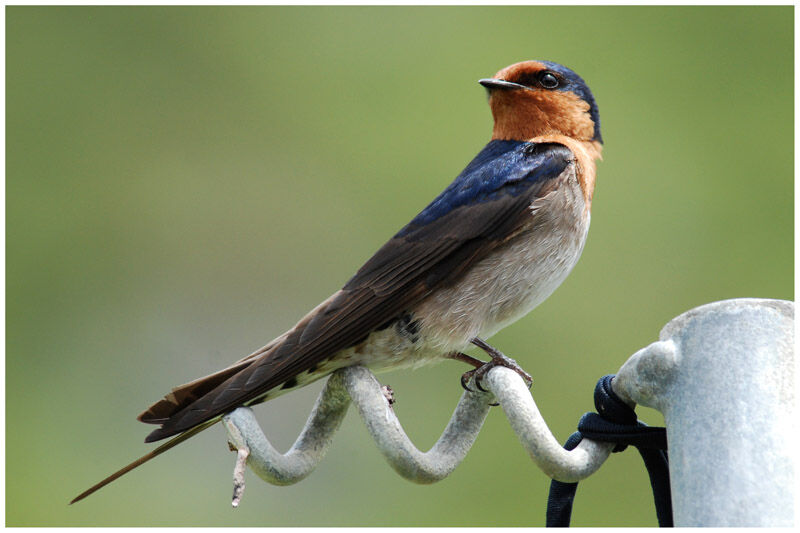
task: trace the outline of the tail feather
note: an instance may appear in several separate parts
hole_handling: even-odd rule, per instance
[[[228,367],[215,373],[176,387],[162,399],[158,401],[149,407],[137,417],[139,421],[152,424],[162,424],[166,422],[176,414],[213,390],[233,376],[249,366],[257,358],[271,351],[285,339],[286,334],[278,337],[263,347]]]
[[[149,407],[137,417],[139,421],[152,424],[162,424],[167,421],[175,414],[196,401],[226,381],[232,376],[250,364],[248,360],[213,374],[174,388],[166,396]]]
[[[160,428],[154,430],[145,438],[145,442],[154,442],[183,432],[210,419],[214,419],[235,407],[237,403],[241,405],[247,400],[253,400],[255,397],[245,398],[218,408],[212,408],[210,403],[222,395],[237,393],[239,389],[233,390],[232,386],[243,375],[249,375],[255,362],[263,359],[250,358],[217,373],[178,387],[139,416],[139,420],[150,423],[162,424]],[[265,350],[261,355],[270,352]],[[271,343],[271,348],[276,344]]]
[[[141,422],[156,424],[162,424],[172,419],[176,413],[179,413],[247,367],[256,359],[274,347],[282,339],[280,337],[264,347],[229,367],[211,375],[203,377],[186,384],[176,387],[162,399],[152,405],[137,417]],[[209,417],[192,427],[164,434],[160,428],[148,435],[144,442],[150,442],[171,436],[175,437],[102,480],[74,498],[69,504],[77,502],[87,497],[123,475],[147,462],[183,442],[219,421],[222,413]]]
[[[70,504],[80,501],[123,475],[181,443],[219,421],[222,415],[240,405],[250,405],[264,400],[271,389],[278,387],[282,390],[294,388],[298,382],[295,376],[299,373],[316,367],[316,362],[303,358],[296,362],[289,357],[296,346],[297,340],[306,326],[320,310],[324,310],[333,296],[309,313],[291,330],[278,337],[265,346],[223,370],[174,388],[169,394],[149,407],[137,417],[142,422],[162,425],[146,437],[145,442],[151,442],[169,437],[173,438],[88,489],[73,499]],[[251,377],[254,371],[265,365],[276,374],[265,377],[257,386],[241,388],[240,384],[242,379]],[[316,380],[333,369],[315,374]]]
[[[240,405],[259,403],[268,392],[276,388],[291,389],[297,384],[297,375],[316,367],[318,363],[336,350],[329,350],[301,350],[298,343],[309,325],[320,313],[324,313],[332,300],[340,293],[336,293],[309,313],[290,330],[253,354],[226,369],[177,388],[142,414],[139,420],[161,424],[160,428],[153,431],[146,437],[145,442],[151,442],[170,437],[227,412]],[[314,379],[319,379],[334,369],[330,368],[325,371],[315,373]],[[254,380],[254,374],[260,379]]]
[[[216,418],[199,425],[179,435],[163,444],[99,482],[83,492],[70,501],[70,505],[82,500],[110,483],[126,473],[132,470],[154,458],[218,422],[220,418]]]
[[[152,442],[173,436],[227,412],[239,405],[249,405],[260,403],[267,394],[275,396],[288,389],[294,388],[298,384],[297,372],[292,371],[282,376],[280,360],[259,360],[239,369],[200,398],[188,404],[183,408],[172,413],[168,420],[164,421],[161,427],[153,431],[146,437],[145,442]],[[244,385],[256,370],[266,365],[272,369],[270,377],[262,382],[260,387],[247,390]],[[335,368],[329,367],[328,369],[316,371],[313,376],[306,376],[305,385],[328,374]]]

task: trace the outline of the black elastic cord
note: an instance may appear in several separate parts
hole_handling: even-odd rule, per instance
[[[616,395],[610,385],[614,375],[606,375],[598,381],[594,396],[597,413],[585,413],[578,424],[578,432],[572,434],[564,445],[565,450],[573,450],[584,437],[596,441],[616,443],[613,453],[622,451],[629,445],[636,447],[642,457],[648,472],[653,493],[659,527],[673,527],[673,522],[669,478],[666,433],[665,428],[650,427],[638,421],[635,412]],[[573,503],[578,483],[564,483],[554,480],[551,482],[547,508],[546,523],[548,527],[569,527]]]

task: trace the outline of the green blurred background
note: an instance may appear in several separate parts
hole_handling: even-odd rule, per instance
[[[135,415],[176,385],[221,368],[278,335],[345,282],[363,261],[453,179],[491,135],[491,118],[479,80],[516,61],[539,58],[561,62],[585,77],[599,104],[605,142],[587,247],[573,274],[545,304],[492,340],[534,375],[534,396],[556,436],[563,442],[592,403],[593,383],[657,336],[666,321],[695,305],[735,297],[793,298],[793,7],[780,7],[250,8],[99,8],[9,7],[6,11],[7,195],[6,519],[8,525],[379,526],[543,525],[548,479],[530,461],[499,410],[493,411],[469,456],[449,478],[433,486],[417,486],[398,477],[383,461],[354,411],[349,413],[326,458],[309,479],[290,487],[270,487],[251,474],[241,509],[230,509],[232,455],[217,426],[72,507],[69,498],[150,448],[141,441],[150,428],[135,421]],[[657,525],[647,477],[637,453],[614,455],[599,473],[581,484],[572,522],[576,525]],[[461,393],[462,364],[446,361],[437,367],[381,375],[397,392],[399,418],[422,450],[435,443]],[[256,408],[267,434],[283,450],[293,442],[321,387],[319,383]],[[657,412],[639,409],[645,422],[662,423]]]

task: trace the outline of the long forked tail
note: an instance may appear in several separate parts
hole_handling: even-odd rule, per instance
[[[173,438],[155,449],[94,485],[80,494],[70,501],[70,505],[83,499],[120,477],[128,472],[149,461],[204,430],[219,421],[219,418],[214,418],[190,429]]]
[[[264,347],[235,363],[229,367],[215,373],[174,388],[162,399],[152,405],[137,417],[140,421],[155,424],[162,424],[178,413],[222,384],[227,380],[249,366],[254,360],[270,351],[284,339],[285,335],[272,341]],[[123,475],[156,457],[183,442],[219,421],[224,410],[210,415],[208,419],[200,421],[195,425],[173,432],[174,437],[163,444],[94,485],[74,498],[69,504],[77,502],[87,497]],[[146,442],[154,440],[150,435]],[[171,435],[165,435],[161,438],[165,438]]]
[[[224,414],[240,405],[251,405],[266,400],[265,393],[277,387],[284,392],[324,376],[335,369],[331,368],[315,374],[301,383],[295,376],[316,366],[324,357],[336,350],[330,349],[321,353],[312,353],[310,357],[289,357],[297,348],[300,338],[309,322],[330,303],[331,297],[309,313],[291,330],[276,338],[265,346],[223,370],[177,387],[138,416],[139,421],[163,426],[149,434],[144,441],[148,442],[173,437],[165,443],[96,484],[74,498],[70,504],[80,501],[123,475],[181,443],[219,421]],[[254,387],[247,387],[254,377],[258,378]]]

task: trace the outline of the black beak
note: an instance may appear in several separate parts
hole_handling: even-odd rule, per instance
[[[523,85],[499,79],[488,78],[490,79],[483,79],[479,80],[480,84],[489,90],[501,89],[505,90],[524,89],[529,88]]]

